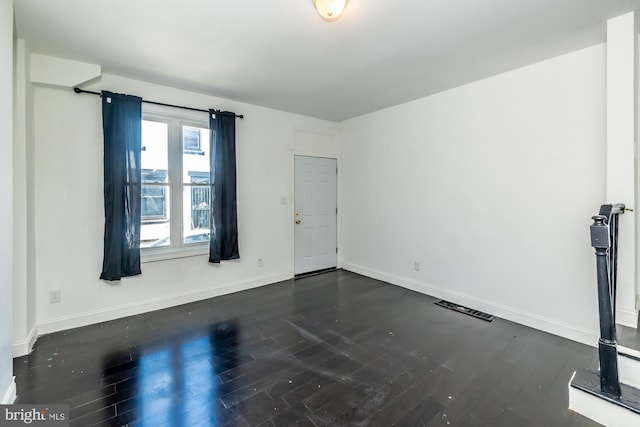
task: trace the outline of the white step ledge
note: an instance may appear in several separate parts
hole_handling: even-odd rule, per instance
[[[620,382],[640,390],[640,357],[624,352],[624,350],[618,350],[618,364],[619,378]]]
[[[621,398],[615,398],[602,393],[599,386],[599,373],[587,370],[575,371],[569,383],[569,409],[608,427],[624,427],[640,425],[640,390],[621,383],[622,393]]]

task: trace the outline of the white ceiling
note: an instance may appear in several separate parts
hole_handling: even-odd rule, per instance
[[[418,98],[604,41],[606,19],[640,8],[639,0],[350,0],[342,19],[328,24],[317,15],[310,0],[15,0],[16,36],[26,39],[33,52],[103,65],[103,71],[325,119],[339,121]]]

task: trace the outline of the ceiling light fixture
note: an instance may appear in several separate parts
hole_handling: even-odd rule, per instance
[[[346,6],[347,0],[313,0],[314,5],[317,11],[321,17],[325,20],[330,22],[335,21],[340,17],[344,10]]]

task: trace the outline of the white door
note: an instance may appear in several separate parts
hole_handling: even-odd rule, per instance
[[[294,213],[295,229],[295,275],[330,268],[337,267],[337,198],[336,159],[300,156],[295,156],[295,209]]]

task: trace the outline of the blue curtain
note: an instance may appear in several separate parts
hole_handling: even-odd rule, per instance
[[[119,280],[123,277],[141,275],[140,262],[141,179],[141,98],[103,91],[102,96],[103,129],[104,139],[104,197],[105,221],[103,269],[100,278],[108,281]]]
[[[235,127],[235,114],[230,112],[222,112],[209,110],[210,134],[210,165],[211,203],[212,209],[210,210],[211,222],[209,263],[218,263],[222,260],[239,259],[237,219],[236,174]]]

